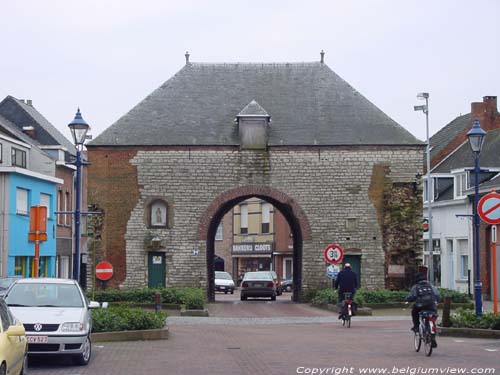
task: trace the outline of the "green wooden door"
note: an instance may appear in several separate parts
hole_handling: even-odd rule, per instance
[[[166,285],[165,283],[166,273],[165,254],[160,252],[150,252],[148,255],[148,285],[150,288],[161,287],[165,287]]]
[[[360,287],[361,273],[361,256],[357,255],[345,255],[342,261],[342,264],[349,263],[351,264],[352,271],[356,273],[357,277],[358,285],[358,287]]]

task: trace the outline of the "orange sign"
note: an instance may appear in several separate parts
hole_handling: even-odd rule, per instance
[[[46,232],[47,228],[47,206],[31,206],[30,209],[30,233],[42,232]]]

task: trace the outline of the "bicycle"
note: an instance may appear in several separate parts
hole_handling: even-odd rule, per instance
[[[341,318],[343,322],[342,326],[347,326],[349,329],[351,325],[351,318],[353,315],[353,306],[352,293],[344,293],[343,295],[344,297],[340,307],[341,309],[340,316],[340,320]]]
[[[418,332],[414,332],[414,343],[415,351],[419,352],[421,348],[422,342],[424,343],[424,351],[427,356],[431,356],[433,349],[437,346],[436,341],[436,322],[438,315],[435,311],[420,311],[419,314],[419,327]]]

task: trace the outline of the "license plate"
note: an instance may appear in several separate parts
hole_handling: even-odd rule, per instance
[[[253,286],[256,287],[263,287],[263,284],[261,283],[254,283]]]
[[[30,343],[48,343],[48,336],[27,336],[27,342]]]
[[[220,289],[225,289],[225,287],[223,286],[221,286]]]

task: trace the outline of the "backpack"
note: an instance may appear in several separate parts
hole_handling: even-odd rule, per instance
[[[417,297],[416,302],[417,307],[424,308],[435,309],[435,305],[436,299],[431,284],[416,284],[416,293]]]

